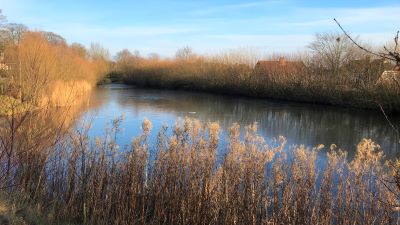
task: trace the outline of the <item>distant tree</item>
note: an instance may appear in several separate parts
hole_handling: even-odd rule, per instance
[[[2,10],[0,8],[0,25],[6,21],[6,17],[2,14]]]
[[[149,55],[148,53],[148,58],[153,61],[158,61],[160,59],[160,55],[156,53],[150,53]]]
[[[22,37],[23,33],[24,33],[29,30],[28,29],[26,25],[17,23],[7,23],[6,18],[2,13],[2,11],[0,8],[0,40],[2,43],[9,42],[14,42],[14,44],[15,44],[19,43]]]
[[[367,47],[362,45],[362,43],[359,43],[357,39],[352,38],[344,29],[339,22],[335,19],[334,20],[339,27],[342,31],[343,33],[351,42],[353,44],[357,47],[364,52],[379,58],[391,61],[392,62],[396,64],[395,70],[400,70],[400,58],[399,37],[399,32],[398,30],[394,38],[394,43],[392,43],[390,47],[384,46],[383,48],[384,52],[376,52],[372,50],[371,50]],[[399,85],[400,87],[400,82]]]
[[[115,57],[115,60],[118,61],[125,61],[130,59],[134,56],[133,55],[128,49],[123,49],[123,50],[117,53]]]
[[[86,48],[82,44],[78,43],[72,43],[70,46],[71,50],[80,56],[84,58],[86,58],[88,56],[88,52]]]
[[[132,53],[136,56],[134,57],[141,58],[141,55],[139,51],[140,50],[136,50]]]
[[[91,43],[89,51],[89,55],[92,60],[102,60],[109,61],[110,59],[110,55],[109,50],[102,46],[101,44],[97,43]]]
[[[61,35],[51,32],[47,32],[46,31],[42,32],[42,33],[46,39],[47,39],[49,43],[56,45],[66,45],[66,42],[65,37],[64,39]]]
[[[116,63],[115,65],[117,70],[125,73],[129,72],[129,70],[133,68],[138,62],[140,60],[139,54],[135,55],[131,53],[128,49],[124,49],[116,54],[115,59]]]
[[[346,64],[351,60],[361,57],[362,53],[356,46],[354,46],[349,38],[342,34],[332,33],[324,33],[320,34],[316,34],[315,39],[308,47],[312,51],[314,60],[319,66],[331,71],[334,75],[338,75],[341,67]]]
[[[193,58],[194,54],[192,48],[188,47],[190,46],[186,46],[182,48],[177,50],[176,54],[175,55],[176,59],[181,60],[188,60],[192,58]]]
[[[110,68],[111,63],[110,62],[110,54],[107,48],[103,47],[101,44],[97,43],[92,43],[88,51],[88,56],[91,61],[95,63],[98,70],[98,74],[107,74]]]
[[[21,40],[24,33],[28,31],[28,27],[27,26],[23,24],[13,23],[6,23],[8,24],[3,25],[3,27],[6,32],[8,36],[7,38],[15,43],[19,43]]]

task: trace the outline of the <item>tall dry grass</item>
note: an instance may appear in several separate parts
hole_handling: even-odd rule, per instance
[[[240,92],[242,86],[239,84],[245,79],[249,79],[252,71],[251,67],[246,64],[227,64],[210,59],[200,57],[187,60],[169,60],[151,61],[143,60],[125,70],[116,70],[112,75],[129,84],[133,84],[145,87],[153,87],[175,89],[200,90],[207,90],[217,92],[228,92],[232,91]]]
[[[24,102],[28,102],[39,106],[49,102],[56,106],[68,105],[70,99],[75,99],[80,97],[85,92],[89,92],[90,90],[107,70],[108,64],[103,60],[90,58],[89,54],[84,54],[75,49],[73,45],[69,47],[65,42],[58,43],[54,43],[46,37],[44,32],[25,31],[21,36],[21,40],[17,42],[7,42],[4,53],[6,61],[11,69],[6,71],[3,87],[3,95],[11,96],[19,99]],[[87,51],[82,47],[81,51]]]
[[[135,57],[117,61],[109,76],[114,81],[121,81],[125,83],[145,87],[172,89],[195,90],[218,93],[243,95],[253,97],[270,98],[295,101],[349,106],[363,108],[379,108],[378,103],[388,110],[399,111],[400,105],[398,98],[400,89],[393,78],[387,82],[379,82],[379,78],[385,68],[382,63],[366,56],[350,58],[342,65],[334,70],[327,69],[313,55],[301,54],[285,56],[288,63],[295,62],[299,65],[297,69],[290,66],[277,69],[265,69],[254,66],[255,58],[243,50],[243,53],[237,52],[230,54],[222,54],[214,56],[193,56],[185,60],[177,59],[153,60]],[[278,61],[279,57],[273,55],[265,59],[272,61]]]
[[[49,224],[65,221],[80,224],[394,224],[399,223],[398,208],[398,188],[392,181],[396,171],[385,159],[378,146],[370,140],[362,140],[357,147],[357,153],[354,159],[347,159],[347,153],[332,146],[330,151],[322,157],[320,151],[323,146],[311,149],[302,146],[285,148],[285,138],[281,137],[273,146],[269,146],[257,132],[257,124],[247,126],[244,133],[240,134],[240,127],[237,123],[231,127],[229,141],[223,156],[218,155],[219,136],[220,128],[218,123],[202,123],[196,120],[186,119],[177,123],[168,136],[168,127],[161,128],[156,143],[150,143],[151,122],[147,120],[143,122],[141,135],[133,139],[130,148],[124,151],[116,144],[121,120],[117,118],[106,131],[104,137],[93,140],[88,135],[89,127],[85,126],[49,148],[36,148],[21,154],[17,154],[17,163],[3,184],[2,189],[18,202],[40,210]]]

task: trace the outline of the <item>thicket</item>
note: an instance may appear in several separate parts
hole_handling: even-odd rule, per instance
[[[112,80],[144,87],[154,87],[158,88],[196,90],[228,94],[236,94],[264,98],[271,98],[296,101],[379,109],[378,103],[387,110],[400,111],[398,76],[381,76],[385,70],[394,70],[395,64],[390,61],[380,58],[363,51],[353,44],[346,35],[325,33],[316,35],[315,40],[310,43],[308,53],[286,56],[285,65],[279,66],[279,56],[266,57],[268,62],[265,66],[261,60],[259,64],[254,63],[256,57],[245,53],[228,54],[213,56],[202,56],[196,55],[188,48],[179,49],[174,59],[149,59],[132,54],[127,49],[119,53],[109,75]]]
[[[378,146],[370,140],[360,141],[354,160],[349,160],[346,153],[331,146],[331,150],[322,158],[316,157],[323,146],[308,150],[303,146],[287,148],[283,136],[271,147],[257,133],[257,124],[246,127],[244,134],[240,134],[239,124],[233,124],[230,130],[229,144],[225,147],[226,154],[221,158],[217,153],[220,129],[218,123],[204,123],[187,119],[176,124],[172,129],[171,135],[167,135],[168,128],[164,127],[159,133],[157,144],[148,142],[152,122],[145,120],[142,126],[143,134],[132,140],[132,145],[123,152],[116,143],[120,120],[116,119],[103,138],[91,139],[85,127],[51,146],[40,145],[28,150],[25,145],[20,145],[13,156],[12,170],[8,172],[2,163],[1,188],[16,205],[15,210],[10,212],[12,221],[39,221],[44,224],[66,223],[75,224],[277,224],[395,224],[399,222],[398,209],[399,185],[393,165],[400,162],[386,162]]]
[[[68,105],[70,100],[73,101],[89,91],[107,72],[108,68],[108,52],[98,44],[93,44],[88,50],[81,44],[75,43],[68,45],[65,39],[59,35],[51,32],[29,30],[24,24],[9,23],[5,23],[4,18],[0,18],[0,94],[3,99],[15,99],[11,101],[4,101],[0,111],[9,111],[18,104],[27,104],[33,107],[45,105],[50,102],[53,106]]]

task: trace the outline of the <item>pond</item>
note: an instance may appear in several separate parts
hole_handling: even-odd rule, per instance
[[[165,124],[171,128],[177,120],[185,118],[195,118],[205,122],[209,121],[213,122],[218,121],[222,129],[219,150],[223,153],[227,138],[229,128],[234,122],[238,123],[243,127],[254,122],[258,123],[259,132],[269,144],[281,135],[286,137],[288,145],[304,145],[308,147],[314,147],[320,144],[325,145],[325,152],[333,142],[340,148],[348,151],[351,158],[354,154],[358,143],[364,138],[370,138],[381,146],[388,158],[400,157],[399,144],[395,132],[381,112],[375,111],[319,105],[267,100],[234,96],[218,95],[195,92],[148,89],[144,89],[118,84],[98,86],[93,93],[90,100],[90,106],[83,114],[79,124],[85,121],[91,123],[90,136],[95,137],[104,135],[105,127],[110,126],[111,121],[120,116],[124,118],[120,126],[121,130],[117,140],[119,145],[126,146],[131,143],[132,138],[141,134],[141,124],[146,117],[153,123],[151,138],[153,144],[159,130]],[[392,118],[395,124],[400,124],[399,118]]]

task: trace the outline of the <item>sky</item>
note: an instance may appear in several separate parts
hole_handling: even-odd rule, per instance
[[[285,53],[301,51],[312,41],[316,33],[331,32],[340,32],[338,26],[334,23],[333,18],[337,18],[347,31],[367,42],[377,44],[384,44],[394,37],[396,31],[400,29],[400,0],[296,0],[198,0],[146,0],[136,1],[130,0],[85,1],[71,0],[60,1],[54,0],[0,0],[0,7],[9,22],[22,23],[35,30],[42,30],[55,32],[67,39],[68,43],[78,42],[88,46],[93,42],[102,44],[113,54],[123,49],[127,49],[131,51],[138,50],[143,56],[154,52],[158,53],[163,57],[169,57],[174,55],[177,49],[186,46],[191,47],[196,53],[205,54],[212,54],[232,49],[253,49],[266,53]]]

